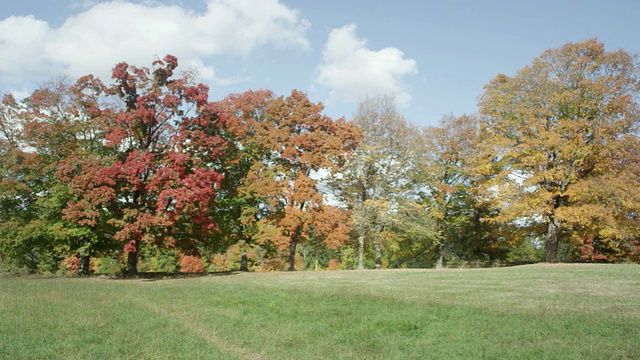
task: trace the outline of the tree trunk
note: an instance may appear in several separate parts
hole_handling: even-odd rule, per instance
[[[546,244],[546,254],[545,261],[550,263],[554,263],[558,262],[558,235],[560,224],[558,220],[552,217],[548,223],[547,239]]]
[[[435,246],[436,262],[435,269],[439,270],[443,268],[444,253],[443,244],[444,239],[443,232],[442,219],[436,219],[436,228],[439,234],[439,238],[436,247]],[[446,217],[446,212],[445,215]]]
[[[90,271],[90,255],[86,253],[80,255],[80,261],[78,270],[77,275],[80,276],[85,276],[89,275]]]
[[[243,251],[241,256],[241,260],[240,271],[248,271],[247,261],[248,261],[247,257],[246,252]]]
[[[295,261],[296,251],[298,240],[300,237],[302,231],[302,227],[298,226],[292,234],[290,238],[290,246],[289,263],[289,267],[288,271],[295,271]]]
[[[79,266],[77,274],[79,276],[86,276],[90,274],[90,256],[91,246],[90,243],[87,247],[80,251],[79,257],[80,263],[79,261]]]
[[[381,242],[379,238],[374,242],[375,258],[375,269],[380,269],[381,267]]]
[[[438,269],[442,269],[443,267],[443,254],[442,245],[437,245],[436,248],[436,264],[435,268]]]
[[[295,271],[295,257],[296,253],[297,241],[296,241],[292,239],[291,242],[290,246],[289,263],[289,267],[288,271]]]
[[[385,225],[383,224],[378,224],[376,228],[376,233],[374,241],[375,260],[375,269],[380,269],[381,267],[382,240],[381,235],[385,230]]]
[[[137,274],[138,252],[138,244],[136,241],[136,251],[127,253],[127,274],[129,275],[133,275]]]
[[[357,269],[360,270],[364,269],[364,239],[365,241],[364,233],[361,233],[358,238],[358,264]]]

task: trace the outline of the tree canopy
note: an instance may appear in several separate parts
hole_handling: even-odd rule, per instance
[[[284,96],[260,89],[211,100],[208,86],[197,82],[193,73],[178,71],[178,59],[171,55],[155,59],[149,68],[119,63],[113,69],[110,83],[88,75],[74,81],[63,77],[46,82],[21,102],[6,94],[0,105],[0,272],[99,272],[271,270],[453,266],[483,266],[541,261],[640,261],[640,142],[638,138],[640,76],[637,57],[622,50],[606,51],[603,43],[592,39],[546,51],[512,76],[496,75],[479,98],[479,114],[444,116],[438,126],[422,128],[406,120],[388,95],[364,98],[351,120],[324,115],[324,106],[297,89]]]
[[[637,239],[637,171],[635,164],[637,147],[639,71],[636,57],[621,50],[606,52],[602,43],[592,39],[578,43],[568,43],[559,48],[546,51],[513,77],[498,74],[486,87],[480,101],[480,111],[484,116],[481,124],[477,172],[483,179],[486,196],[493,198],[500,211],[497,221],[541,224],[545,226],[546,261],[558,262],[558,242],[594,246],[592,256],[603,256],[609,260],[634,250]]]

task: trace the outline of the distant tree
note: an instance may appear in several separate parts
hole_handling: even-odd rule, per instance
[[[411,180],[408,174],[411,168],[411,160],[415,153],[419,130],[414,126],[406,121],[396,108],[394,99],[388,95],[363,99],[359,104],[358,110],[351,123],[362,130],[362,138],[359,146],[348,160],[345,166],[334,176],[331,185],[338,198],[352,213],[354,228],[358,241],[358,269],[364,269],[364,258],[365,240],[371,242],[375,249],[375,265],[379,268],[381,259],[381,235],[392,220],[392,212],[400,197],[404,196],[409,189]]]
[[[543,223],[546,229],[546,262],[558,262],[558,243],[564,241],[580,246],[588,241],[599,250],[617,256],[633,249],[638,235],[640,196],[637,162],[638,94],[640,81],[636,57],[622,50],[606,52],[602,43],[593,39],[582,42],[566,44],[558,48],[546,51],[512,77],[498,75],[487,85],[480,101],[481,121],[477,173],[484,177],[484,195],[493,199],[501,214],[495,219],[504,223]]]

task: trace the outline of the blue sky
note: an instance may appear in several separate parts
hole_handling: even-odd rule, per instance
[[[211,86],[211,99],[219,99],[230,93],[266,88],[285,95],[295,88],[307,92],[312,100],[324,102],[329,116],[351,118],[361,97],[368,95],[389,94],[396,97],[399,109],[410,121],[423,126],[436,125],[443,114],[475,113],[477,96],[482,93],[482,86],[499,73],[512,75],[546,49],[594,37],[604,42],[609,50],[622,48],[632,53],[640,53],[640,21],[640,1],[558,1],[456,0],[443,1],[413,0],[378,1],[374,0],[170,0],[154,1],[27,0],[0,2],[0,91],[25,96],[39,83],[65,73],[74,78],[91,72],[107,81],[114,63],[125,61],[141,66],[149,66],[155,55],[172,54],[178,56],[182,68],[197,69],[201,81]]]

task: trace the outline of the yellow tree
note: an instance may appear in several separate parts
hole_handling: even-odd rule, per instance
[[[527,221],[545,225],[546,257],[547,262],[558,262],[558,243],[564,241],[580,246],[591,241],[619,250],[630,246],[638,236],[637,216],[639,208],[637,165],[626,166],[637,159],[638,140],[637,136],[638,114],[637,94],[639,87],[638,65],[636,57],[622,50],[606,51],[603,43],[591,39],[580,43],[568,43],[556,49],[547,50],[512,77],[498,75],[487,85],[479,103],[484,118],[480,125],[480,138],[476,172],[482,179],[486,198],[494,200],[500,211],[497,221],[523,224]]]

